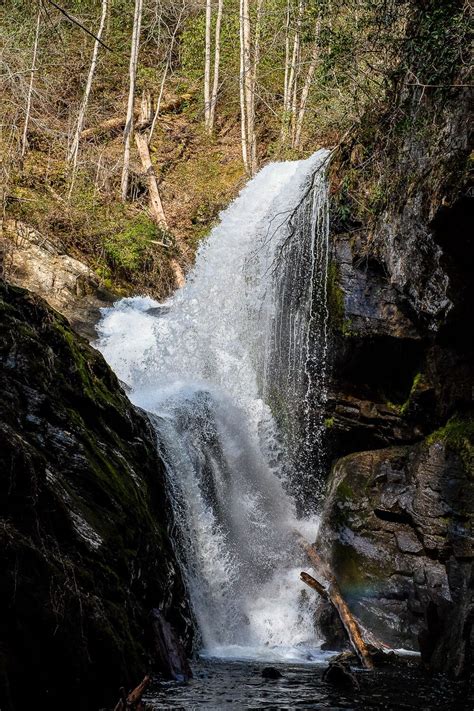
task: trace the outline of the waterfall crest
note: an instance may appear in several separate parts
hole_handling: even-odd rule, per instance
[[[326,300],[328,245],[327,188],[323,166],[328,152],[322,149],[307,160],[271,164],[263,168],[221,215],[221,221],[198,251],[196,263],[184,287],[163,305],[145,297],[124,299],[105,311],[99,327],[99,348],[117,374],[129,387],[132,401],[152,414],[160,451],[166,466],[179,534],[177,540],[204,653],[220,656],[305,660],[318,658],[319,643],[314,631],[313,600],[309,604],[298,577],[301,566],[308,567],[294,541],[295,528],[314,541],[319,520],[312,509],[302,517],[309,461],[304,457],[320,448],[319,425],[309,403],[323,400],[327,351],[327,313]]]

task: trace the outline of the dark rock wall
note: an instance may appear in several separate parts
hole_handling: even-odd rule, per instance
[[[181,577],[167,532],[170,522],[163,466],[156,452],[154,432],[147,418],[131,405],[102,357],[71,330],[66,320],[48,307],[40,298],[0,281],[0,386],[2,394],[0,411],[0,706],[4,711],[37,707],[81,709],[96,709],[117,701],[119,687],[135,685],[155,660],[150,653],[155,641],[144,642],[151,627],[149,615],[153,608],[159,609],[185,643],[189,632],[188,614]]]
[[[420,646],[425,660],[435,669],[447,670],[457,676],[468,674],[473,663],[473,572],[474,378],[474,309],[472,191],[468,176],[469,145],[469,92],[460,26],[466,3],[429,0],[414,4],[404,52],[405,62],[396,78],[392,97],[379,115],[368,117],[365,127],[343,146],[331,169],[333,245],[329,299],[332,319],[332,372],[325,415],[328,458],[333,462],[319,543],[333,565],[342,588],[363,621],[388,643]],[[450,47],[443,55],[437,46],[436,27]]]

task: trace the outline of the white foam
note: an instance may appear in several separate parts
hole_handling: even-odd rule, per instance
[[[163,305],[143,297],[122,300],[102,312],[98,346],[121,380],[128,384],[132,401],[155,415],[160,450],[167,467],[185,565],[185,574],[206,655],[303,662],[323,659],[313,622],[314,601],[308,605],[299,576],[302,560],[294,540],[295,528],[314,541],[319,520],[314,515],[303,521],[296,516],[294,502],[284,488],[284,444],[264,395],[270,330],[275,320],[275,293],[272,269],[277,251],[287,233],[282,227],[327,153],[322,150],[306,161],[269,164],[247,185],[236,200],[222,213],[220,223],[198,251],[195,265],[183,288]],[[302,360],[299,350],[307,340],[301,313],[295,320],[292,347],[296,364]]]

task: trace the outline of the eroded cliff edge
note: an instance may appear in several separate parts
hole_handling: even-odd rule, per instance
[[[44,705],[50,708],[95,708],[116,703],[120,686],[136,685],[148,668],[165,671],[155,652],[149,613],[157,607],[186,644],[190,629],[182,580],[168,533],[171,522],[166,492],[163,464],[157,453],[155,434],[145,414],[132,407],[102,356],[71,330],[67,321],[47,306],[41,298],[0,281],[0,352],[1,356],[0,455],[0,677],[0,708],[9,710]]]
[[[387,642],[420,647],[424,661],[436,670],[468,677],[474,660],[473,602],[474,422],[474,352],[472,318],[474,312],[472,190],[469,181],[469,78],[458,30],[465,2],[416,2],[404,49],[405,63],[395,81],[391,100],[343,145],[331,168],[333,254],[329,282],[333,361],[325,418],[328,454],[333,463],[318,544],[332,564],[346,596],[365,624]]]

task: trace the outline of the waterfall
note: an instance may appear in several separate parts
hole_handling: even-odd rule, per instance
[[[129,386],[131,401],[150,412],[156,427],[158,447],[165,463],[178,531],[177,543],[204,653],[220,656],[300,660],[319,658],[319,643],[314,630],[314,599],[308,596],[299,580],[299,570],[309,568],[295,542],[294,530],[314,541],[319,523],[313,507],[305,505],[305,493],[316,487],[321,425],[315,404],[324,400],[327,353],[327,308],[326,303],[328,244],[327,190],[324,167],[327,151],[319,151],[307,160],[271,164],[262,169],[220,217],[220,222],[198,251],[195,266],[182,289],[162,305],[147,297],[125,298],[103,313],[97,345],[120,379]]]

